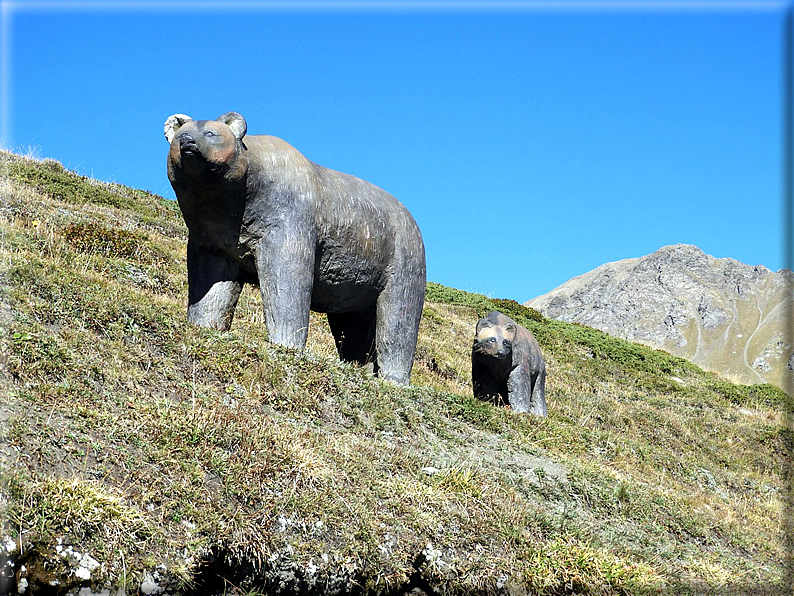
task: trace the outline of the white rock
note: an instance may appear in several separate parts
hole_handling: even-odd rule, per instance
[[[82,557],[80,562],[81,566],[86,568],[92,571],[98,567],[99,567],[100,563],[93,558],[90,554],[86,553]]]
[[[159,594],[162,590],[160,586],[154,581],[149,577],[143,581],[140,587],[141,593],[145,595]]]
[[[766,358],[762,356],[758,356],[752,363],[752,367],[760,370],[763,372],[768,372],[772,369]]]
[[[106,588],[99,592],[95,592],[89,587],[82,587],[77,594],[77,596],[110,596],[110,589]],[[124,595],[124,592],[120,590],[119,593],[120,595]]]
[[[74,572],[76,577],[82,580],[89,580],[91,577],[91,572],[88,568],[80,566]]]
[[[17,546],[16,542],[12,539],[10,537],[6,537],[4,543],[4,548],[6,552],[10,554],[16,550]]]
[[[192,531],[196,529],[196,524],[184,519],[182,521],[182,525],[186,527],[187,529]]]

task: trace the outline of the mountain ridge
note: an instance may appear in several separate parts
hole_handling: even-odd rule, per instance
[[[775,272],[761,265],[751,266],[731,258],[714,258],[692,244],[678,244],[664,247],[648,255],[606,263],[588,272],[573,278],[547,293],[524,303],[551,318],[588,325],[613,335],[668,351],[733,380],[745,383],[769,382],[790,390],[794,376],[794,354],[789,323],[794,283],[794,273],[787,268]]]

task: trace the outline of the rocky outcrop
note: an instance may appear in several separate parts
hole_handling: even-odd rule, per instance
[[[792,325],[794,274],[789,270],[772,271],[762,266],[750,266],[729,258],[713,258],[694,245],[666,246],[647,256],[608,263],[572,279],[553,290],[526,303],[550,318],[584,324],[623,338],[663,349],[692,361],[704,368],[720,373],[729,379],[746,383],[768,382],[791,391],[794,381],[794,343],[792,339]]]

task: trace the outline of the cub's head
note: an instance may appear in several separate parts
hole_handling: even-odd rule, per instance
[[[237,112],[229,112],[215,120],[196,121],[183,114],[172,115],[165,121],[164,134],[170,145],[168,163],[168,173],[172,183],[178,176],[221,175],[225,177],[238,175],[243,163],[241,153],[244,147],[242,141],[247,129],[245,119]]]
[[[476,333],[473,346],[474,353],[480,356],[491,357],[500,360],[504,360],[510,357],[512,352],[512,346],[516,333],[516,326],[511,320],[497,312],[493,312],[479,320],[476,327]]]

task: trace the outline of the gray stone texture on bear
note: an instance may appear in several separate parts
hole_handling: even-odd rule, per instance
[[[306,343],[310,310],[326,313],[341,359],[371,365],[379,376],[398,384],[408,385],[425,293],[425,252],[420,230],[407,209],[390,194],[361,179],[316,165],[279,137],[246,134],[247,124],[242,115],[231,111],[215,120],[197,121],[179,113],[168,118],[163,129],[170,146],[167,172],[189,231],[187,259],[189,293],[188,320],[198,325],[228,330],[243,283],[259,284],[270,341],[302,349]]]
[[[472,378],[474,397],[503,404],[508,403],[515,412],[527,412],[544,417],[547,413],[545,393],[546,366],[537,341],[528,330],[500,312],[494,311],[478,321],[472,349]]]

